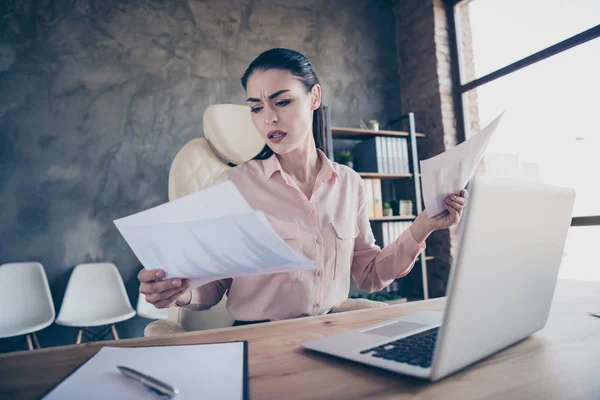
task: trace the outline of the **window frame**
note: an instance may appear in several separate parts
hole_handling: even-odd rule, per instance
[[[532,54],[471,81],[462,83],[461,78],[462,74],[460,44],[457,39],[458,35],[458,29],[455,12],[457,6],[463,6],[473,0],[444,0],[447,21],[451,63],[450,63],[453,88],[453,97],[457,134],[457,142],[460,143],[466,140],[466,133],[465,112],[463,102],[463,95],[469,91],[519,70],[594,39],[600,37],[600,24]],[[600,214],[572,217],[571,226],[600,226]]]

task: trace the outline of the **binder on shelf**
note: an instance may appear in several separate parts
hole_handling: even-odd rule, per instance
[[[383,217],[383,205],[382,201],[381,180],[379,179],[372,179],[373,193],[373,199],[374,215],[376,218]]]
[[[353,151],[355,155],[354,164],[354,169],[359,172],[389,173],[387,167],[387,147],[384,139],[387,139],[379,136],[362,142],[354,146]]]
[[[407,174],[410,172],[406,167],[404,164],[404,160],[402,152],[402,143],[406,142],[406,139],[402,138],[398,138],[398,142],[396,144],[396,151],[398,151],[398,173],[401,174]]]
[[[388,160],[387,158],[388,166],[388,174],[395,174],[396,172],[394,169],[394,138],[388,137],[386,137],[387,151]]]
[[[376,142],[375,145],[375,152],[376,164],[374,169],[366,170],[363,171],[368,172],[384,172],[384,168],[383,147],[383,138],[381,137],[377,137],[373,140]],[[370,157],[368,153],[364,155],[368,157]]]
[[[394,148],[395,152],[397,155],[396,166],[396,170],[398,174],[402,174],[406,173],[406,172],[403,167],[402,152],[401,148],[402,138],[397,138],[394,142]]]
[[[403,138],[401,138],[401,145],[402,161],[402,165],[405,172],[406,173],[410,173],[409,159],[408,154],[408,143],[407,139]]]
[[[382,237],[383,247],[386,247],[389,243],[389,237],[388,224],[390,224],[386,222],[381,224],[382,228]]]
[[[390,172],[389,164],[388,147],[388,142],[386,137],[381,137],[382,144],[383,172],[384,173],[389,174]]]
[[[399,138],[389,138],[392,139],[392,149],[393,157],[392,155],[393,173],[397,174],[401,173],[400,168],[400,153],[398,148]]]
[[[375,217],[374,197],[373,188],[373,179],[367,178],[363,178],[362,180],[365,190],[365,196],[366,198],[368,215],[370,219]]]
[[[399,173],[405,174],[409,172],[406,161],[404,155],[403,149],[405,142],[406,144],[406,139],[402,138],[399,138],[397,144],[397,150],[399,154]]]
[[[399,214],[402,216],[412,216],[413,214],[413,205],[411,200],[399,200]]]

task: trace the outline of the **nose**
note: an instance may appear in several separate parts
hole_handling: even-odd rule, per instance
[[[266,125],[270,125],[275,124],[278,120],[276,111],[269,105],[264,108],[264,114],[263,112],[264,118],[264,122]]]

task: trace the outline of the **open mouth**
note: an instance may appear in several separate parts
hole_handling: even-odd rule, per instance
[[[279,130],[275,130],[268,133],[268,139],[276,143],[281,141],[286,137],[287,133],[283,131]]]

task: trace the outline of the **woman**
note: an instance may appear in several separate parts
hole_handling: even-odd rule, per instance
[[[407,275],[421,250],[425,248],[425,240],[433,230],[451,227],[459,221],[467,194],[464,190],[458,195],[452,195],[445,199],[445,212],[430,219],[425,212],[420,213],[409,228],[391,244],[381,250],[375,243],[369,221],[365,192],[360,176],[351,169],[328,160],[324,153],[325,137],[321,104],[322,89],[309,61],[300,53],[285,49],[272,49],[263,53],[251,63],[241,80],[247,94],[253,122],[267,144],[256,158],[223,173],[215,183],[231,180],[253,208],[264,212],[279,235],[292,247],[317,263],[317,270],[254,276],[216,281],[190,291],[187,279],[160,280],[165,276],[164,271],[143,269],[139,274],[140,292],[146,295],[146,300],[161,309],[174,304],[192,310],[208,309],[218,303],[226,291],[228,295],[227,308],[236,320],[235,325],[323,314],[340,305],[348,297],[351,274],[360,290],[369,292],[380,291],[395,279]]]

